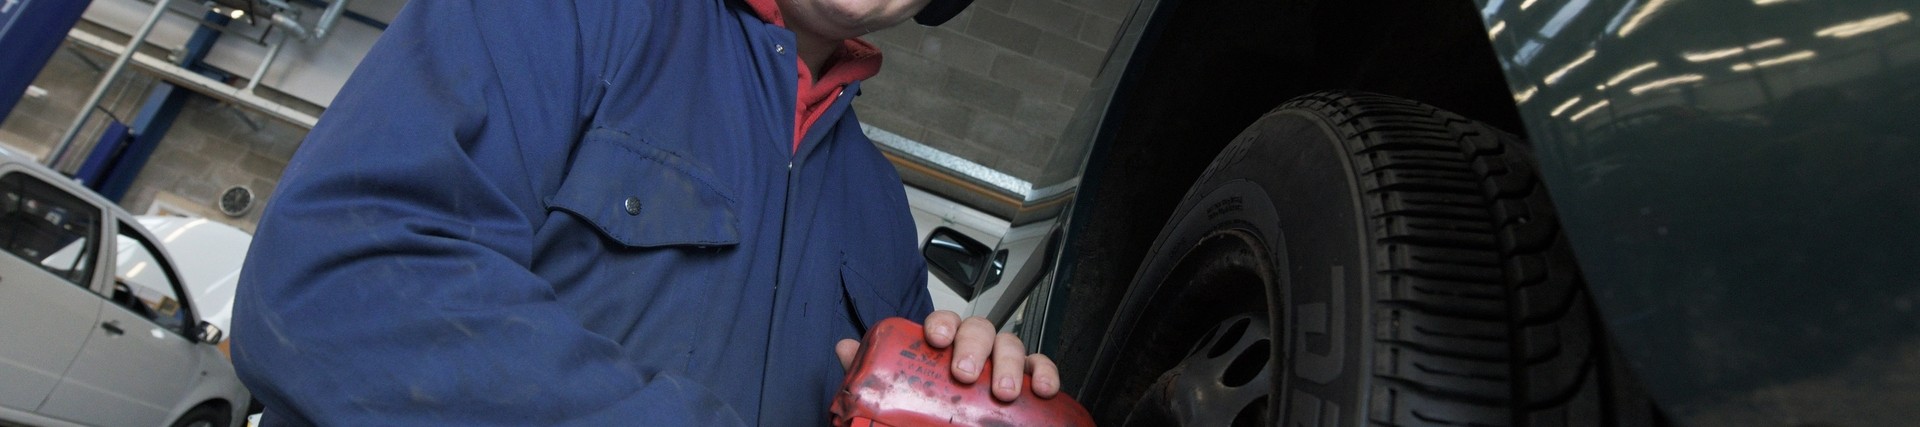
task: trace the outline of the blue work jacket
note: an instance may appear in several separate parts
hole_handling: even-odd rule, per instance
[[[829,401],[844,373],[831,348],[887,316],[923,319],[932,309],[901,181],[863,133],[849,105],[858,85],[849,86],[793,151],[797,43],[792,32],[763,21],[735,0],[629,0],[515,1],[411,1],[361,64],[290,163],[268,205],[238,287],[232,349],[241,377],[267,409],[267,424],[380,425],[825,425]]]

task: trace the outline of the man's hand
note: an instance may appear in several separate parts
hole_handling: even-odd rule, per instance
[[[1056,365],[1043,354],[1026,354],[1022,341],[1011,334],[996,334],[993,324],[981,317],[971,317],[962,321],[955,312],[940,310],[929,315],[923,324],[927,342],[935,348],[953,347],[952,370],[955,380],[963,384],[972,384],[979,380],[979,372],[986,361],[991,360],[993,365],[992,394],[1001,401],[1012,401],[1021,394],[1021,373],[1032,374],[1033,393],[1041,397],[1051,397],[1058,393],[1060,384]],[[858,340],[844,339],[836,344],[835,351],[844,368],[849,367],[860,346]]]

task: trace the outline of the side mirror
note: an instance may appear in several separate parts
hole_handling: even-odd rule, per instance
[[[213,344],[221,342],[225,338],[224,333],[220,328],[206,321],[201,321],[196,329],[195,339],[199,342],[204,343]]]
[[[927,262],[929,270],[933,275],[964,299],[970,301],[982,291],[999,281],[1004,270],[1006,251],[995,252],[985,244],[949,228],[939,227],[933,231],[923,246],[923,256]]]

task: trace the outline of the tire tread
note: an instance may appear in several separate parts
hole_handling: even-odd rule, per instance
[[[1598,413],[1602,395],[1597,378],[1598,341],[1585,293],[1549,201],[1518,138],[1429,105],[1388,96],[1348,92],[1322,92],[1296,98],[1274,110],[1306,111],[1326,117],[1351,157],[1373,233],[1376,284],[1375,358],[1369,424],[1383,426],[1447,425],[1458,426],[1553,426],[1597,424],[1598,418],[1568,415]]]

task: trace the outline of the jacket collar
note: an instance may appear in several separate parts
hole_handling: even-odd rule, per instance
[[[842,41],[842,45],[829,59],[826,66],[827,71],[822,75],[815,75],[813,70],[806,70],[802,62],[802,76],[814,78],[813,87],[827,88],[823,90],[815,90],[819,94],[801,93],[802,99],[811,104],[820,102],[834,89],[852,82],[872,77],[878,73],[882,59],[880,50],[875,46],[861,39],[855,38]],[[763,21],[785,28],[784,16],[779,7],[778,0],[745,0],[751,11]]]

